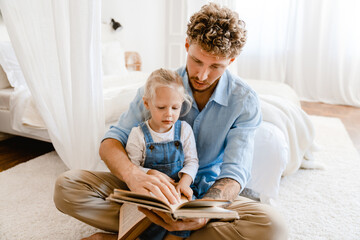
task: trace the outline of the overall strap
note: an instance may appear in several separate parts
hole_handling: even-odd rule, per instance
[[[173,125],[175,126],[174,133],[174,140],[176,141],[180,141],[181,135],[181,121],[179,120]]]
[[[148,143],[154,142],[153,141],[153,140],[151,136],[150,132],[145,122],[142,122],[140,125],[141,128],[145,138],[145,142]]]

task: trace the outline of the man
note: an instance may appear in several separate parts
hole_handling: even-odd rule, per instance
[[[194,182],[194,194],[199,198],[227,199],[233,201],[229,208],[238,211],[240,219],[230,222],[205,219],[192,219],[172,221],[165,213],[140,209],[151,221],[169,231],[193,230],[190,239],[287,239],[287,234],[283,220],[271,207],[239,196],[250,176],[253,154],[255,130],[261,122],[260,107],[256,93],[238,78],[226,70],[239,54],[246,41],[245,23],[238,19],[237,14],[226,8],[210,3],[192,16],[188,25],[185,47],[187,52],[186,68],[181,68],[177,71],[183,79],[185,87],[194,100],[193,105],[189,113],[181,119],[187,121],[193,128],[197,146],[200,166]],[[119,207],[113,203],[103,200],[116,188],[128,188],[133,191],[142,193],[153,194],[165,201],[176,203],[176,192],[170,178],[159,172],[153,175],[146,174],[130,162],[124,149],[130,129],[143,121],[145,116],[142,101],[143,89],[140,89],[127,112],[121,116],[117,125],[112,127],[105,136],[100,148],[100,155],[112,173],[77,171],[66,172],[58,178],[54,196],[55,204],[59,210],[91,225],[109,231],[117,232]],[[98,233],[87,239],[116,239],[116,235]],[[171,239],[169,235],[165,238]]]

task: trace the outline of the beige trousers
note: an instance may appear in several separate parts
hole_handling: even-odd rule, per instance
[[[127,185],[109,172],[94,172],[82,170],[70,170],[60,175],[56,182],[54,194],[54,201],[56,206],[60,211],[88,224],[100,229],[112,232],[117,232],[119,224],[119,205],[104,199],[116,188],[127,189]],[[287,231],[285,222],[279,214],[270,206],[239,196],[228,208],[235,210],[239,213],[240,219],[228,222],[222,221],[210,222],[203,228],[192,233],[189,239],[204,239],[208,240],[215,239],[262,239],[260,240],[272,239],[276,240],[287,239]]]

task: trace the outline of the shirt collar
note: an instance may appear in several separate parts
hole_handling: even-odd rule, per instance
[[[223,74],[219,80],[217,85],[212,95],[209,100],[210,101],[214,101],[221,105],[226,106],[228,105],[229,93],[229,87],[228,70],[226,70]]]

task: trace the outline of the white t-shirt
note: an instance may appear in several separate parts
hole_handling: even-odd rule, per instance
[[[185,173],[191,176],[194,181],[199,166],[198,161],[195,139],[191,126],[185,121],[181,121],[181,133],[180,140],[182,144],[183,148],[184,156],[184,163],[183,167],[179,172],[179,177],[181,177],[181,173]],[[126,146],[126,150],[131,161],[136,165],[146,172],[151,169],[143,167],[146,154],[145,138],[140,126],[132,128]],[[154,142],[166,142],[174,140],[174,124],[170,130],[164,133],[159,133],[152,130],[147,121],[146,120],[146,124],[150,132],[152,138]]]

